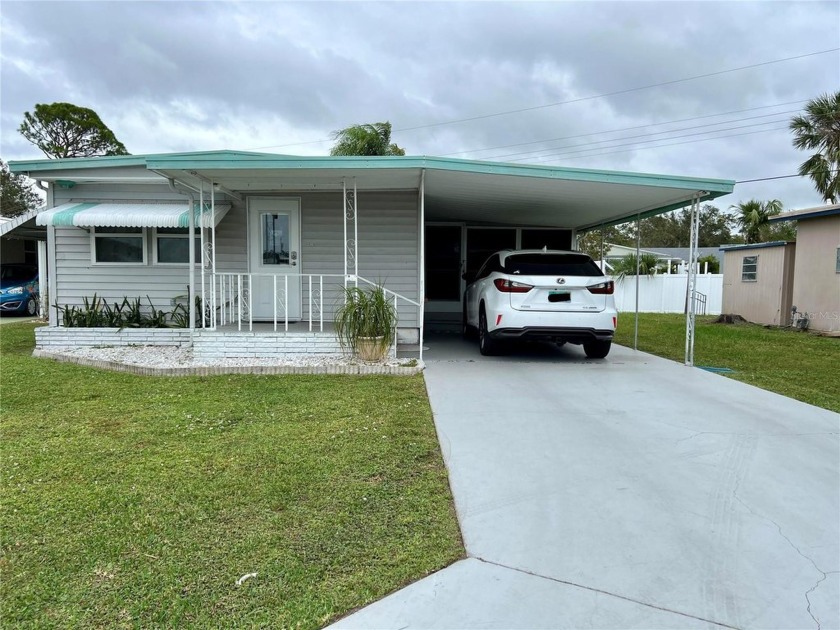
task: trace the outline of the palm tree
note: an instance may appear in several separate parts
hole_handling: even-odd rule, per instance
[[[744,236],[746,243],[756,243],[761,241],[762,229],[767,223],[769,218],[779,214],[782,210],[783,206],[782,202],[776,199],[764,202],[754,199],[730,206],[730,209],[736,211],[738,214],[736,221]]]
[[[806,105],[804,114],[791,119],[790,128],[794,135],[793,145],[800,150],[817,151],[801,165],[798,173],[803,176],[809,176],[825,202],[837,203],[840,198],[840,91],[833,94],[826,93],[811,101]]]
[[[635,276],[637,271],[637,265],[636,254],[630,253],[611,263],[612,267],[610,274],[619,281],[623,281],[628,276]],[[647,253],[641,253],[638,262],[638,268],[640,275],[651,276],[659,272],[665,271],[665,262],[653,254]]]
[[[404,156],[406,151],[395,144],[391,143],[391,125],[388,121],[369,124],[357,124],[333,133],[336,143],[329,153],[334,156]]]

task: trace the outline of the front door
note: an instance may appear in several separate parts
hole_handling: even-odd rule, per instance
[[[253,320],[274,320],[275,314],[278,320],[285,319],[287,303],[289,320],[301,320],[301,284],[299,275],[301,271],[300,248],[300,201],[296,198],[250,198],[249,203],[249,265],[252,281],[250,300]],[[288,295],[285,291],[288,282]]]

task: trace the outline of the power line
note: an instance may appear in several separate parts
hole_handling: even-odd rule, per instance
[[[575,156],[575,159],[584,159],[606,155],[611,155],[636,151],[668,147],[694,143],[708,141],[717,140],[776,131],[786,130],[787,126],[774,129],[766,129],[747,132],[707,138],[702,138],[691,140],[645,147],[636,147],[629,149],[625,149],[617,151],[610,151],[582,156]],[[548,161],[548,159],[535,160],[538,163]],[[524,159],[533,159],[531,158],[521,158]]]
[[[668,130],[659,132],[647,133],[631,136],[626,136],[573,145],[550,147],[528,151],[491,156],[483,159],[497,159],[537,153],[559,149],[574,149],[591,145],[626,140],[669,134],[685,131],[710,127],[714,127],[727,124],[794,113],[799,110],[789,110],[775,113],[729,120]],[[780,119],[755,124],[760,126],[784,121]],[[714,128],[701,133],[711,133],[717,131],[725,131],[738,128],[738,127],[733,128],[716,130]],[[670,138],[660,138],[660,140],[665,140]],[[644,139],[638,142],[646,142]],[[683,136],[673,136],[676,137],[685,137]],[[536,155],[532,157],[540,157]]]
[[[667,138],[645,140],[602,147],[585,148],[587,145],[579,145],[579,147],[568,147],[569,150],[542,156],[525,157],[512,160],[513,161],[527,160],[539,157],[549,158],[564,157],[580,153],[625,147],[636,147],[640,144],[670,140],[736,130],[784,122],[787,129],[787,121],[777,120],[761,122],[747,125],[742,125],[720,129],[704,131],[674,136]],[[650,147],[638,147],[641,148],[652,148]]]
[[[408,127],[397,128],[392,131],[400,132],[411,131],[480,120],[512,114],[538,110],[562,105],[582,102],[631,93],[725,74],[829,53],[837,52],[840,48],[833,48],[820,51],[747,65],[709,73],[642,86],[574,99],[535,106],[485,114],[476,116]],[[265,146],[253,148],[247,150],[255,150],[317,144],[329,140],[321,139],[310,141]]]
[[[799,100],[776,104],[718,113],[673,120],[657,122],[622,128],[554,138],[517,143],[449,153],[440,154],[441,157],[460,155],[471,153],[543,143],[609,133],[615,133],[623,131],[630,131],[650,127],[704,119],[739,113],[743,113],[770,108],[779,107],[807,102],[808,98]]]
[[[840,47],[821,51],[748,65],[685,78],[672,80],[618,91],[541,105],[487,114],[465,118],[398,129],[395,131],[408,131],[490,118],[515,113],[520,113],[568,104],[576,103],[635,92],[714,76],[799,59],[839,51]]]

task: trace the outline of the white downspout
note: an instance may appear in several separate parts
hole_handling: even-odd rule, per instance
[[[194,319],[195,301],[195,252],[194,247],[195,225],[194,207],[195,201],[193,193],[189,191],[180,191],[175,186],[175,182],[173,178],[168,178],[168,182],[170,190],[177,194],[186,196],[188,199],[189,207],[188,211],[189,221],[188,239],[189,245],[189,286],[188,299],[189,301],[188,310],[190,337],[190,345],[194,344],[195,323]]]

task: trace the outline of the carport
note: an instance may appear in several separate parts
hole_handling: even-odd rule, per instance
[[[687,207],[692,209],[691,258],[687,294],[690,305],[695,303],[695,279],[700,203],[732,192],[735,181],[610,171],[428,158],[422,185],[425,202],[425,274],[426,322],[444,327],[460,321],[463,295],[466,287],[464,276],[473,274],[490,254],[501,249],[574,249],[582,233]],[[693,364],[694,312],[692,307],[686,317],[686,364]]]
[[[6,219],[0,224],[0,264],[26,264],[38,267],[40,285],[45,288],[47,284],[47,277],[46,228],[35,225],[35,218],[40,210],[34,210],[18,216]],[[46,291],[40,290],[40,312],[45,312]]]
[[[736,182],[730,180],[429,157],[303,157],[225,151],[217,156],[184,154],[148,157],[147,169],[201,191],[211,181],[216,190],[246,194],[269,190],[344,191],[346,270],[351,274],[360,255],[356,235],[359,221],[364,221],[364,206],[356,208],[356,195],[369,191],[418,190],[421,231],[420,292],[426,322],[459,322],[465,285],[463,274],[476,271],[491,252],[509,248],[537,248],[574,249],[581,233],[690,206],[692,210],[692,261],[696,263],[696,245],[700,203],[731,193]],[[691,364],[693,354],[693,308],[687,315],[686,362]],[[694,266],[689,273],[688,299],[694,304]]]

